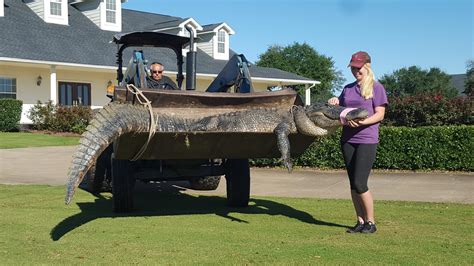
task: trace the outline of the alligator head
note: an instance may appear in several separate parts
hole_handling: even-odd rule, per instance
[[[319,103],[315,103],[304,108],[300,107],[296,108],[295,119],[296,125],[300,133],[311,136],[322,136],[332,132],[342,125],[345,120],[349,121],[352,120],[365,119],[368,115],[368,110],[361,108],[348,108],[336,105],[331,105]]]

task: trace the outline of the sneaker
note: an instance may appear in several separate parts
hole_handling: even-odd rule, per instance
[[[363,227],[363,229],[359,232],[364,233],[375,233],[377,230],[376,225],[370,221],[368,221]]]
[[[364,228],[364,224],[359,222],[357,222],[357,224],[355,226],[351,227],[346,230],[347,233],[356,233],[361,232]]]

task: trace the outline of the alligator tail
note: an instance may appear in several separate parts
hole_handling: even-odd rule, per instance
[[[67,176],[68,180],[66,191],[65,203],[68,204],[71,202],[77,188],[83,179],[88,170],[95,162],[101,153],[113,142],[123,134],[133,132],[143,132],[149,130],[150,122],[150,116],[148,110],[144,107],[140,105],[121,104],[115,103],[110,103],[98,112],[91,121],[85,132],[81,136],[80,142],[73,157],[71,165]]]

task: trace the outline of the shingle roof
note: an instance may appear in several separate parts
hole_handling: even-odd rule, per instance
[[[0,18],[0,57],[31,60],[69,63],[102,66],[116,66],[116,46],[111,43],[112,37],[118,32],[103,31],[74,7],[69,6],[69,26],[46,23],[25,4],[21,1],[15,0],[5,0],[5,16]],[[131,10],[122,9],[122,32],[141,31],[157,25],[171,25],[178,22],[182,22],[183,18]],[[228,61],[216,60],[198,48],[197,57],[197,73],[218,74]],[[152,61],[159,61],[166,65],[167,70],[177,71],[175,54],[169,49],[155,49],[143,48],[146,58]],[[283,79],[311,80],[294,74],[276,69],[253,66],[250,69],[252,77]],[[124,54],[124,65],[126,66],[131,50]]]
[[[467,78],[466,74],[455,74],[451,75],[451,83],[457,90],[459,95],[465,95],[464,90],[465,92],[465,86],[466,78]]]
[[[187,19],[176,18],[175,19],[167,21],[162,22],[154,23],[144,28],[146,29],[144,30],[166,29],[167,28],[174,28],[178,27],[181,23],[185,21]]]
[[[223,23],[213,23],[215,24],[210,24],[202,26],[203,28],[203,30],[199,32],[205,32],[214,30],[217,26],[221,25]]]

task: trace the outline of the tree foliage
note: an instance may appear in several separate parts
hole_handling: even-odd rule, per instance
[[[467,64],[466,77],[465,86],[465,90],[464,92],[466,95],[473,96],[474,82],[474,60],[469,60]]]
[[[318,86],[317,84],[315,89],[312,89],[311,97],[313,102],[320,100],[326,100],[332,96],[335,90],[339,89],[344,81],[341,72],[336,70],[332,58],[320,54],[314,49],[306,43],[301,44],[296,42],[296,43],[284,47],[277,45],[270,46],[265,53],[260,55],[256,65],[262,67],[270,67],[294,73],[301,76],[322,82]],[[297,89],[301,89],[305,86],[297,86]]]
[[[435,93],[449,98],[457,96],[457,91],[451,83],[451,76],[437,68],[431,68],[428,70],[424,70],[417,66],[410,66],[412,67],[398,69],[389,75],[383,75],[379,81],[383,84],[387,92],[388,96],[402,97],[410,95],[416,95],[422,93]]]

